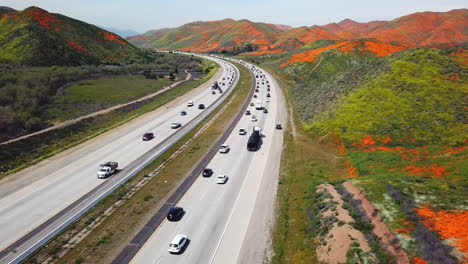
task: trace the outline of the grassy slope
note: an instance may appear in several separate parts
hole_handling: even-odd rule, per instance
[[[66,95],[54,97],[53,103],[48,108],[48,114],[56,117],[54,121],[63,121],[80,116],[84,113],[88,113],[103,108],[118,104],[124,103],[144,96],[157,91],[173,83],[167,79],[160,79],[156,80],[148,79],[140,75],[132,75],[130,76],[125,76],[108,79],[104,79],[84,81],[78,83],[66,89]],[[183,78],[186,77],[182,75],[179,77]]]
[[[294,106],[298,111],[298,122],[304,122],[302,128],[312,132],[299,144],[288,138],[283,168],[285,172],[279,194],[280,204],[279,226],[275,235],[275,257],[272,263],[314,263],[313,238],[319,233],[313,207],[315,199],[310,193],[309,187],[313,189],[317,182],[334,180],[346,177],[356,177],[351,180],[364,191],[367,197],[382,213],[388,225],[398,237],[411,257],[421,257],[432,262],[436,258],[425,248],[429,240],[421,228],[413,229],[416,224],[413,208],[428,205],[439,210],[467,209],[468,205],[464,198],[468,172],[464,125],[463,102],[466,92],[467,69],[462,60],[441,50],[417,49],[378,59],[360,56],[356,54],[341,55],[332,51],[322,54],[314,63],[299,63],[283,68],[278,67],[283,59],[278,54],[252,58],[263,66],[270,65],[284,80],[291,79],[289,91]],[[325,167],[321,176],[313,166],[318,155],[303,150],[315,146],[317,139],[328,141],[333,133],[343,139],[345,148],[340,162],[331,165],[329,161],[319,161],[319,166]],[[412,201],[410,209],[401,206],[404,200],[401,195]],[[343,174],[333,172],[333,168],[348,171]],[[323,144],[319,144],[318,149],[323,149]]]
[[[21,11],[17,11],[9,13],[0,17],[0,61],[16,64],[37,66],[60,65],[75,65],[123,62],[143,60],[143,53],[125,40],[93,25],[58,14],[53,14],[36,7],[31,7]]]

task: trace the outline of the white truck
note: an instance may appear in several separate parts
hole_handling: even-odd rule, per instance
[[[100,164],[99,167],[100,167],[97,173],[97,177],[100,179],[103,179],[108,177],[114,173],[116,172],[118,166],[118,162],[114,162],[110,161],[103,164]]]
[[[262,110],[263,109],[262,102],[261,100],[256,100],[255,103],[255,108],[258,110]]]

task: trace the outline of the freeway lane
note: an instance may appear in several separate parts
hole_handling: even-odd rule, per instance
[[[23,177],[31,180],[30,184],[21,177],[16,178],[8,177],[13,180],[0,187],[0,226],[9,226],[8,230],[3,227],[0,231],[0,248],[4,248],[46,221],[66,207],[96,188],[105,185],[114,185],[114,183],[122,181],[126,175],[131,174],[140,167],[132,164],[144,154],[155,149],[160,150],[140,162],[147,163],[149,159],[159,155],[167,144],[164,140],[173,136],[176,131],[177,135],[172,142],[180,138],[179,134],[189,131],[189,127],[184,126],[188,124],[193,127],[197,124],[189,120],[200,122],[215,106],[211,106],[214,102],[221,103],[220,94],[212,95],[209,84],[197,90],[196,94],[182,101],[168,109],[154,112],[128,126],[124,134],[112,132],[101,140],[94,140],[92,146],[67,153],[61,157],[50,162],[45,161],[31,169],[26,171]],[[126,169],[108,180],[100,180],[96,178],[97,165],[108,160],[118,161],[120,167]],[[220,61],[222,73],[216,76],[220,80],[230,77],[235,73],[237,82],[238,72],[229,64]],[[151,141],[143,142],[140,137],[146,132],[155,132],[156,138]],[[0,262],[9,262],[14,252],[3,252],[0,256]],[[171,121],[178,121],[182,123],[183,127],[177,131],[169,128]],[[196,106],[190,108],[185,105],[188,99],[193,100]],[[204,104],[210,109],[202,110],[197,109],[198,103]],[[228,84],[225,80],[227,85],[223,87],[226,92],[221,95],[224,99],[232,89],[226,90]],[[180,110],[187,110],[187,116],[180,116]],[[14,192],[8,191],[12,188],[16,190]]]
[[[216,154],[207,167],[214,169],[214,175],[209,178],[199,177],[177,205],[183,207],[186,213],[179,222],[164,221],[131,261],[133,263],[236,263],[241,251],[249,224],[256,222],[253,212],[255,206],[264,206],[271,207],[271,204],[262,204],[262,197],[257,197],[264,180],[277,180],[282,147],[282,130],[275,130],[276,122],[284,123],[286,117],[283,113],[284,105],[278,86],[269,75],[264,73],[271,86],[271,102],[263,103],[270,112],[266,114],[249,106],[249,110],[259,119],[255,122],[251,122],[251,116],[244,115],[225,142],[232,148],[228,154]],[[250,152],[246,150],[246,143],[254,125],[262,127],[265,135],[261,149],[256,152]],[[167,248],[173,237],[178,234],[186,234],[190,241],[183,254],[173,255],[168,253]],[[257,78],[259,86],[258,98],[265,102],[267,98],[267,83],[262,84],[262,78]],[[229,178],[225,185],[215,184],[217,174],[227,174]],[[239,128],[245,128],[249,131],[248,135],[238,135]],[[258,250],[263,251],[267,244],[257,245]],[[260,233],[255,235],[263,238],[268,234]],[[276,190],[264,190],[274,194]],[[277,185],[265,185],[274,187]]]

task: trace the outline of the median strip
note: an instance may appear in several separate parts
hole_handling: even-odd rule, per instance
[[[234,112],[238,112],[239,106],[247,94],[251,83],[245,77],[246,70],[241,68],[241,77],[244,81],[230,96],[232,103],[220,114],[221,106],[212,113],[209,118],[199,125],[171,148],[153,162],[127,183],[109,196],[58,237],[49,243],[47,248],[42,249],[29,260],[41,262],[51,256],[58,257],[59,253],[67,242],[80,231],[95,220],[117,201],[125,199],[127,193],[138,184],[142,178],[149,178],[152,171],[166,162],[167,167],[160,169],[158,176],[151,179],[119,208],[92,232],[67,254],[63,257],[63,261],[69,263],[83,261],[92,255],[94,259],[88,259],[87,262],[111,262],[121,249],[123,241],[128,241],[130,235],[138,232],[139,228],[144,226],[145,222],[150,218],[149,214],[156,208],[159,208],[190,169],[186,164],[195,164],[225,129]],[[179,155],[175,160],[169,162],[170,157],[190,139],[194,139]],[[219,118],[198,137],[194,138],[201,128],[207,124],[215,115]]]

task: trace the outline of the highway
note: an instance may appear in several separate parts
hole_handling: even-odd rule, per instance
[[[130,262],[135,264],[144,263],[168,264],[183,263],[262,263],[269,236],[269,224],[272,218],[283,143],[283,131],[275,128],[277,123],[286,124],[285,104],[279,87],[272,77],[266,72],[247,64],[250,69],[254,69],[254,75],[258,75],[259,91],[255,93],[258,98],[252,98],[252,102],[260,99],[268,110],[268,114],[251,106],[247,108],[258,118],[255,122],[251,120],[251,114],[243,116],[225,142],[232,149],[226,154],[217,153],[207,166],[215,171],[211,177],[198,177],[177,205],[184,208],[186,212],[182,219],[177,222],[171,222],[164,220]],[[246,148],[248,138],[254,126],[261,126],[264,136],[263,143],[258,151],[250,152]],[[167,251],[170,242],[178,234],[188,235],[189,242],[181,254],[171,254]],[[217,174],[226,174],[229,178],[225,185],[215,183]],[[244,128],[248,130],[248,135],[238,135],[239,128]],[[267,92],[267,79],[271,87],[271,91]],[[270,102],[266,102],[268,92],[271,96]],[[259,78],[265,73],[266,79]]]
[[[208,83],[172,102],[158,109],[120,127],[18,173],[7,177],[0,181],[0,235],[0,263],[16,263],[23,257],[22,253],[29,252],[39,246],[38,241],[57,231],[57,226],[66,221],[72,222],[72,218],[76,219],[82,207],[91,207],[96,200],[101,198],[111,190],[116,188],[128,178],[168,148],[205,118],[210,112],[226,98],[238,81],[239,72],[233,65],[222,60],[210,58],[221,65],[220,70]],[[96,175],[98,165],[108,161],[118,161],[120,172],[106,180],[98,179]],[[210,86],[215,79],[226,84],[221,86],[223,93],[213,95]],[[58,213],[71,206],[75,206],[74,210],[70,210],[70,216],[65,215],[60,219],[54,219]],[[150,141],[142,141],[142,135],[147,132],[154,132],[155,138]],[[183,128],[171,129],[170,124],[175,121],[180,122]],[[43,228],[44,224],[54,220],[56,225]],[[75,203],[86,196],[86,201],[76,206]],[[187,107],[188,100],[194,101],[194,107]],[[204,104],[207,108],[203,110],[198,109],[198,104]],[[26,242],[26,237],[34,233],[35,237]],[[186,116],[179,115],[182,110],[187,112]],[[232,85],[229,85],[229,78],[233,78]]]

